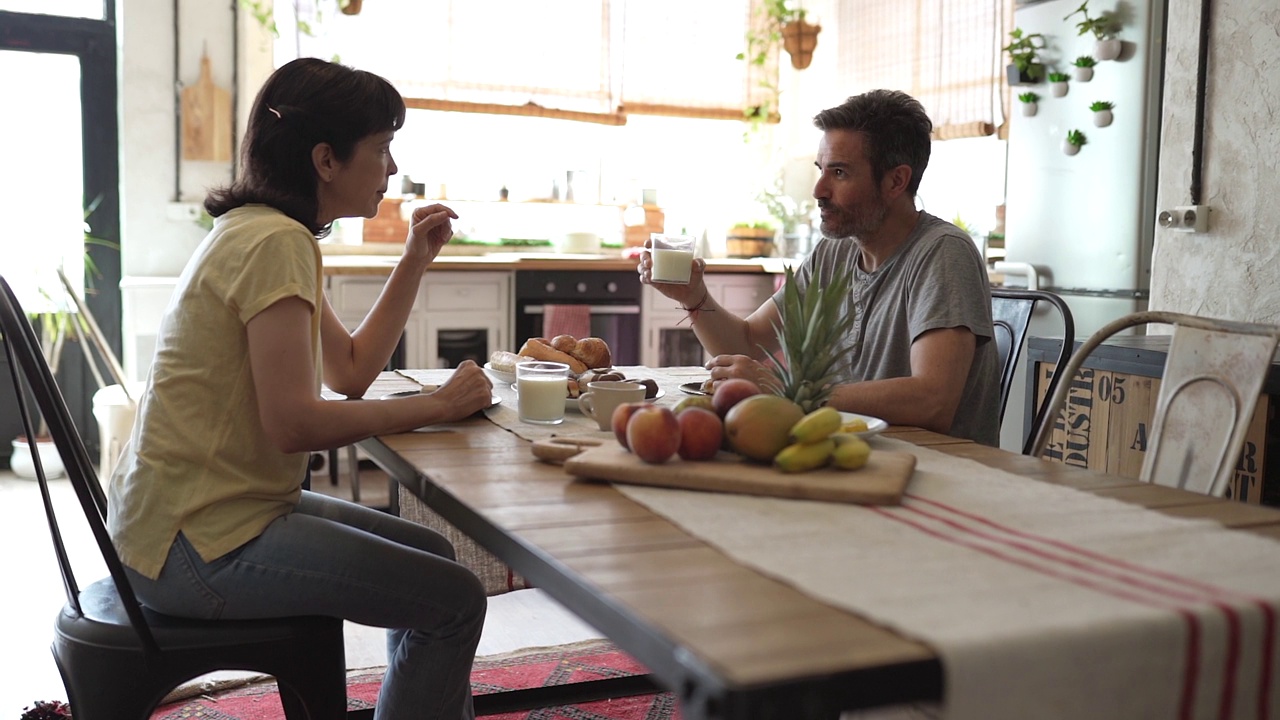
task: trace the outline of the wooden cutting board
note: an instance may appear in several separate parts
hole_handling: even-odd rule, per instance
[[[196,84],[183,89],[181,95],[182,129],[182,147],[183,159],[229,162],[231,158],[231,105],[230,92],[213,84],[209,57],[205,54],[201,59],[201,72]]]
[[[914,470],[916,457],[908,453],[874,450],[867,465],[855,471],[822,469],[801,473],[783,473],[769,466],[751,463],[725,452],[713,461],[692,462],[674,458],[660,465],[647,464],[617,444],[607,443],[601,446],[587,449],[563,461],[566,471],[575,476],[627,483],[696,490],[728,492],[791,498],[874,505],[898,505]]]

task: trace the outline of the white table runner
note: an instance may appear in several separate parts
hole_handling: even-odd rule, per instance
[[[853,611],[938,649],[947,675],[943,714],[952,719],[1264,718],[1280,716],[1280,704],[1271,689],[1277,685],[1275,600],[1280,599],[1280,545],[1270,540],[1227,530],[1213,522],[1178,519],[1114,500],[1027,479],[901,441],[877,437],[875,447],[916,453],[919,463],[903,506],[894,509],[616,485],[626,494],[738,560],[830,604]]]

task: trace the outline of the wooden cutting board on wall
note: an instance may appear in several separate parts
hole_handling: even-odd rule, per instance
[[[231,158],[232,114],[230,92],[213,84],[210,62],[207,54],[202,56],[200,76],[196,84],[185,88],[181,91],[182,143],[183,159],[228,162]]]

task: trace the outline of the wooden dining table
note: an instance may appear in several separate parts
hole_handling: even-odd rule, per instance
[[[834,718],[843,710],[942,699],[945,689],[943,666],[937,650],[851,611],[835,607],[740,562],[604,482],[580,479],[533,457],[529,441],[479,415],[464,421],[422,431],[370,438],[359,446],[414,498],[433,510],[649,668],[655,684],[674,693],[687,720]],[[1235,531],[1280,538],[1280,513],[1271,508],[1207,497],[1037,459],[916,428],[891,427],[882,435],[1011,473],[1029,481],[1064,486],[1180,517],[1209,519]],[[384,373],[365,396],[376,397],[417,386],[404,375]]]

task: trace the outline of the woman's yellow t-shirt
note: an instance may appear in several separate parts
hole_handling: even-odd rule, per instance
[[[281,299],[298,296],[313,307],[311,335],[318,394],[320,386],[319,333],[323,286],[321,254],[316,239],[304,226],[267,205],[249,205],[230,211],[218,219],[185,268],[161,322],[153,364],[129,444],[111,479],[108,495],[108,527],[124,563],[149,578],[158,577],[174,538],[182,531],[205,562],[215,559],[258,536],[271,521],[290,512],[299,500],[309,454],[280,452],[267,441],[260,419],[250,363],[246,325],[251,318]]]

